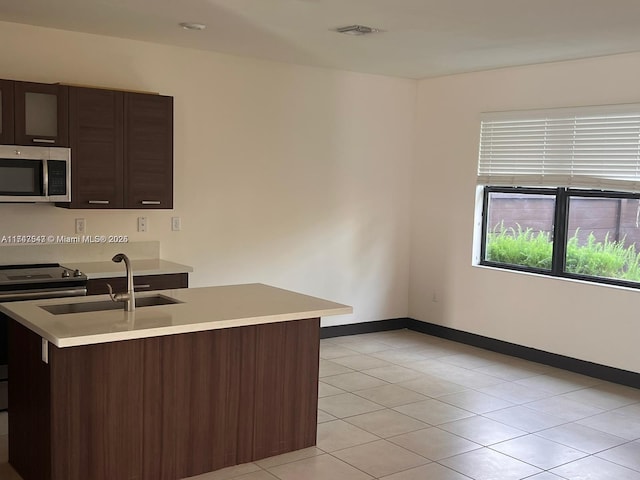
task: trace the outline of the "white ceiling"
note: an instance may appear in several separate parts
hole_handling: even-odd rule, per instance
[[[640,0],[256,0],[0,0],[0,20],[168,44],[291,63],[413,78],[433,77],[448,74],[636,51],[640,51]],[[346,36],[330,30],[348,24],[362,24],[381,29],[385,32],[366,36]],[[186,21],[208,24],[203,32],[185,31],[177,23]]]

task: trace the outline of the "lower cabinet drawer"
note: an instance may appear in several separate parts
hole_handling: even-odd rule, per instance
[[[181,273],[179,274],[152,275],[142,276],[134,276],[134,291],[139,292],[170,289],[188,288],[188,273]],[[114,292],[122,292],[126,291],[127,285],[126,277],[114,277],[110,278],[89,279],[87,285],[87,295],[91,295],[108,294],[107,282],[111,285]]]

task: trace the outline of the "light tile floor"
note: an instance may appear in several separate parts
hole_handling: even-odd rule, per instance
[[[317,446],[299,451],[194,477],[189,480],[515,480],[519,479],[544,480],[640,480],[640,390],[610,383],[406,330],[322,339],[320,378]],[[0,414],[0,480],[20,480],[7,464],[7,414]]]

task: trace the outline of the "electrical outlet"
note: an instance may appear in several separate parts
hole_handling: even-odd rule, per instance
[[[83,218],[76,218],[75,221],[75,233],[78,234],[82,234],[86,233],[86,220]]]
[[[180,231],[181,229],[181,218],[179,217],[172,217],[171,220],[171,227],[172,231]]]
[[[147,230],[148,222],[147,217],[138,217],[137,221],[138,223],[137,228],[138,232],[146,232]]]

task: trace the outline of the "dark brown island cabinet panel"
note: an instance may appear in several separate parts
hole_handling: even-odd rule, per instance
[[[72,201],[69,208],[124,208],[123,161],[123,92],[100,89],[69,87],[69,119],[70,141],[72,152]]]
[[[147,208],[168,209],[173,208],[173,97],[134,93],[125,93],[124,102],[124,141],[125,187],[125,208]]]
[[[319,318],[253,326],[248,326],[66,348],[49,347],[49,364],[42,363],[41,338],[14,321],[10,322],[10,349],[16,360],[11,362],[12,387],[10,391],[9,461],[25,480],[175,480],[312,446],[316,444],[317,392],[319,353]]]
[[[134,288],[135,292],[188,288],[188,273],[179,273],[177,274],[147,275],[139,276],[134,276]],[[89,279],[87,283],[87,295],[92,295],[107,294],[108,290],[107,283],[111,285],[114,292],[122,292],[126,291],[126,277],[111,277],[107,278]]]
[[[69,147],[68,122],[68,87],[60,84],[48,84],[14,81],[14,144],[21,145],[59,146]]]
[[[245,379],[242,375],[242,361],[245,355],[253,359],[253,349],[241,349],[242,339],[251,332],[245,328],[233,328],[176,336],[161,340],[157,360],[147,359],[155,363],[163,359],[168,365],[175,381],[170,390],[157,388],[156,382],[149,385],[154,390],[153,396],[164,393],[161,397],[165,401],[174,401],[173,416],[176,423],[173,431],[165,430],[168,437],[174,439],[172,450],[175,460],[175,472],[170,476],[160,470],[153,473],[158,475],[150,478],[173,478],[180,479],[219,469],[236,463],[237,447],[239,440],[238,433],[240,385]],[[159,412],[147,417],[149,429],[145,439],[145,450],[160,436],[154,433],[155,428],[150,422],[156,423]],[[171,389],[185,394],[166,396]],[[146,473],[152,472],[147,468]]]
[[[15,143],[14,140],[14,82],[9,80],[0,80],[0,144],[6,144],[10,145]]]
[[[316,440],[317,416],[318,379],[305,374],[316,370],[318,364],[319,351],[315,341],[311,344],[301,339],[315,339],[319,326],[313,322],[305,321],[294,321],[256,326],[255,357],[262,361],[256,362],[253,422],[253,452],[251,461],[273,456],[314,445]]]
[[[41,338],[37,335],[9,318],[9,356],[12,360],[8,366],[11,379],[11,387],[9,391],[9,404],[11,408],[11,414],[8,419],[9,427],[14,433],[11,437],[11,464],[20,474],[23,479],[51,479],[51,419],[50,370],[49,365],[44,363],[38,350]]]

